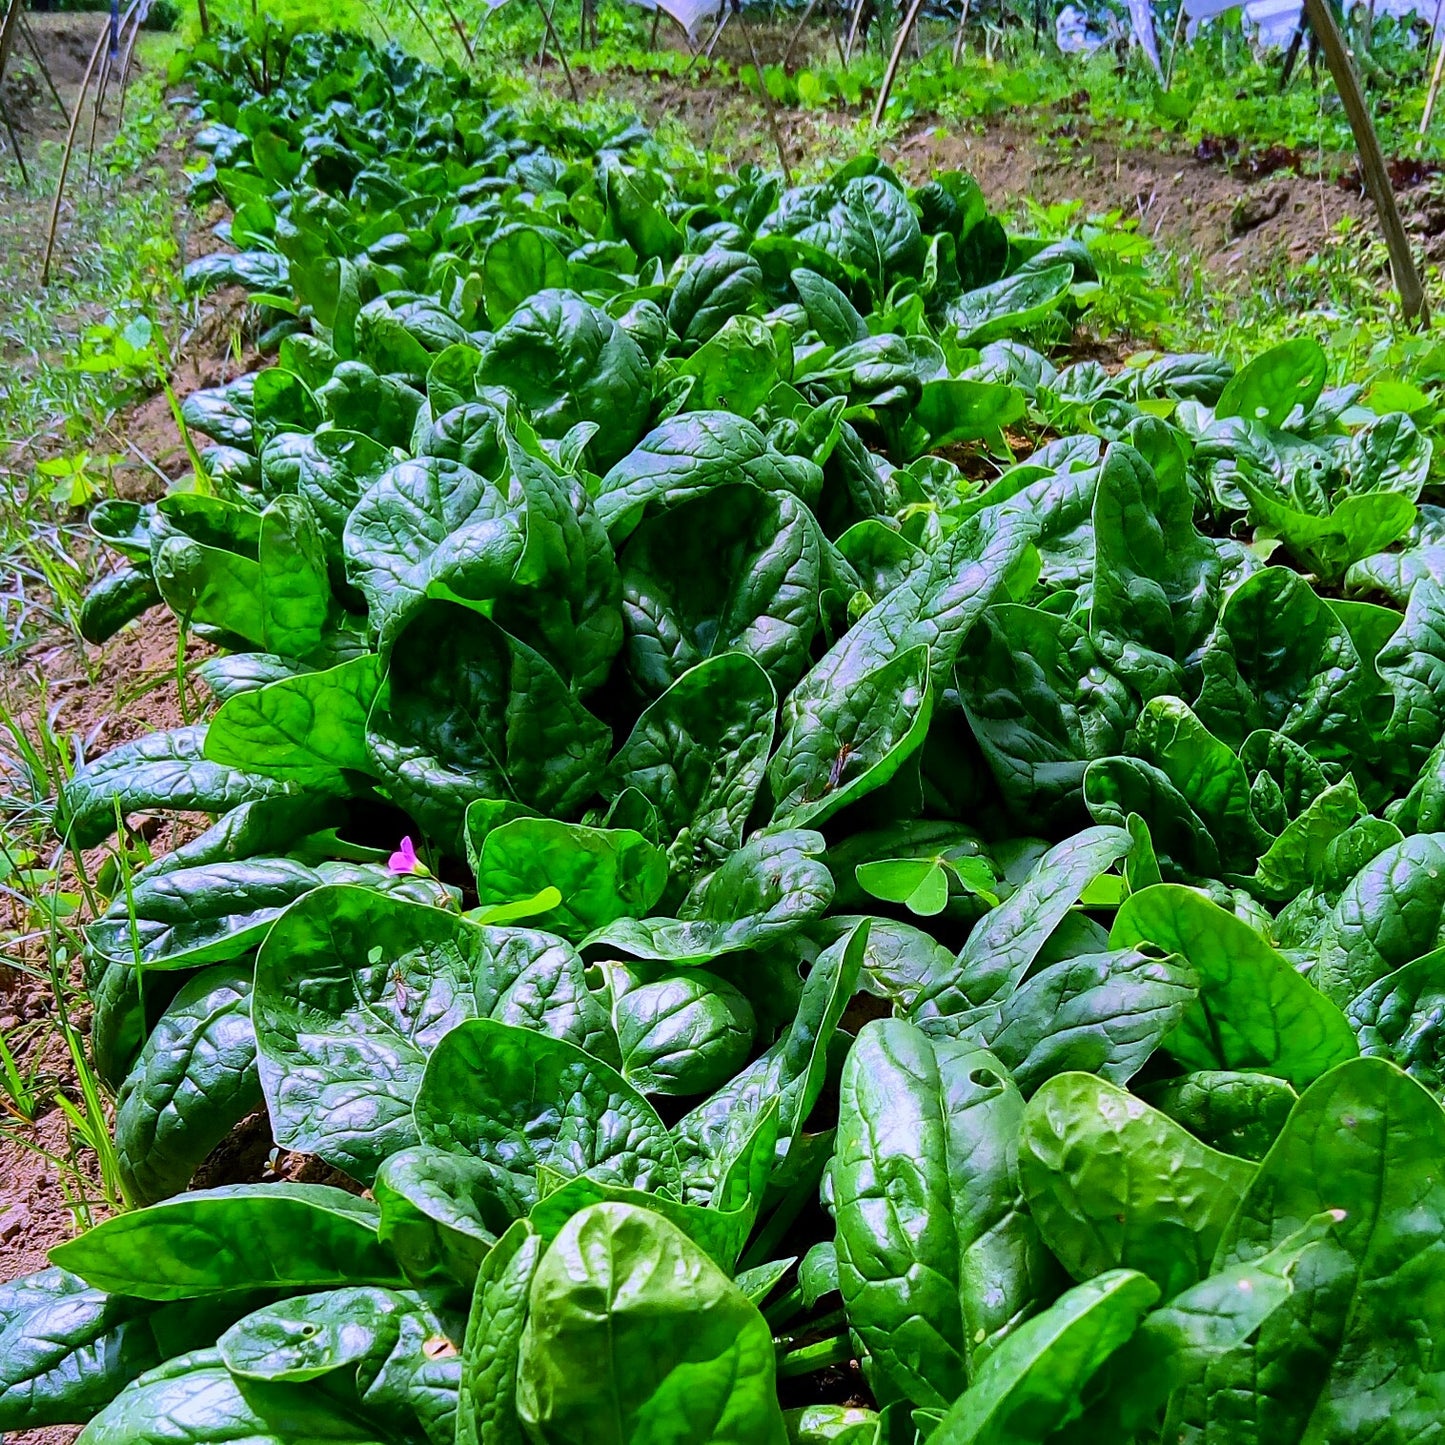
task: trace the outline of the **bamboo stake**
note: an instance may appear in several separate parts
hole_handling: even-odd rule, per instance
[[[1420,126],[1420,134],[1422,138],[1427,135],[1441,86],[1442,76],[1445,72],[1445,44],[1441,44],[1437,52],[1434,69]],[[1437,20],[1439,7],[1437,5]]]
[[[20,34],[45,81],[53,100],[62,116],[67,115],[67,108],[61,98],[49,68],[41,52],[26,18],[22,10],[19,25]]]
[[[448,57],[445,50],[431,26],[414,0],[403,0],[411,13],[423,30],[431,44],[435,48],[440,59],[445,63]]]
[[[1433,18],[1431,24],[1424,61],[1424,68],[1429,69],[1438,35],[1438,30],[1443,5],[1445,5],[1445,0],[1437,0]]]
[[[1381,148],[1351,60],[1327,0],[1304,0],[1306,14],[1321,44],[1352,129],[1360,159],[1366,188],[1373,200],[1389,252],[1391,267],[1405,319],[1429,327],[1429,307],[1392,189]]]
[[[117,117],[117,132],[123,127],[128,85],[134,54],[145,17],[145,12],[138,15],[123,57],[120,82],[120,92]],[[150,10],[147,3],[144,11]]]
[[[952,65],[956,68],[961,60],[965,42],[965,30],[970,8],[970,0],[963,0],[960,11],[960,15],[951,55]]]
[[[2,123],[14,153],[21,176],[22,184],[28,192],[30,185],[29,175],[20,145],[7,109],[0,100],[0,123]]]
[[[11,0],[0,28],[0,80],[3,80],[22,13],[22,0]]]
[[[717,27],[710,38],[708,45],[703,55],[705,74],[710,74],[714,61],[714,54],[719,41],[733,13],[731,8],[723,11]]]
[[[809,0],[798,23],[791,35],[782,58],[782,67],[786,73],[793,51],[817,7],[819,0]]]
[[[86,94],[103,50],[109,38],[109,18],[97,39],[83,75],[80,89],[70,121],[55,191],[49,223],[47,239],[42,268],[42,287],[48,286],[65,185]],[[17,10],[21,0],[12,0],[12,4]]]
[[[536,0],[537,6],[543,18],[547,34],[555,48],[568,85],[572,101],[576,103],[580,98],[578,89],[562,45],[555,29],[551,13],[543,0]]]
[[[874,109],[872,123],[876,129],[881,123],[909,35],[913,31],[924,0],[912,0],[897,34]]]
[[[1283,61],[1279,86],[1279,91],[1281,95],[1287,92],[1307,28],[1307,19],[1302,11]]]
[[[453,7],[450,0],[442,0],[442,4],[466,54],[469,65],[475,65],[475,55],[472,45],[462,24]]]
[[[855,0],[851,18],[844,45],[844,65],[846,69],[849,65],[856,41],[861,19],[867,0]]]
[[[1178,50],[1182,39],[1186,18],[1186,7],[1185,0],[1179,0],[1179,6],[1171,41],[1170,50],[1164,80],[1164,91],[1169,91],[1171,87]]]
[[[102,60],[100,74],[96,85],[90,132],[84,185],[88,189],[93,175],[95,155],[104,94],[113,68],[114,54],[108,45]]]
[[[720,6],[718,17],[706,45],[702,47],[694,47],[692,55],[680,78],[684,83],[699,59],[705,56],[710,58],[713,48],[721,34],[731,12]]]
[[[792,187],[793,178],[772,98],[767,88],[762,65],[758,55],[750,28],[740,15],[739,20],[745,36],[758,79],[765,111],[776,149],[778,154],[786,185]]]

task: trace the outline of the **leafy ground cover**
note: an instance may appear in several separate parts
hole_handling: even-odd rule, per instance
[[[636,127],[509,110],[484,86],[359,41],[203,46],[194,65],[209,186],[229,202],[232,251],[191,267],[193,289],[240,283],[267,315],[277,364],[186,399],[195,475],[156,503],[107,501],[92,522],[119,560],[82,615],[95,641],[160,605],[217,650],[194,671],[218,703],[184,726],[112,751],[69,779],[55,821],[74,850],[113,849],[85,943],[93,1070],[119,1101],[104,1167],[124,1210],[53,1253],[53,1267],[0,1290],[0,1429],[85,1421],[84,1441],[907,1441],[1425,1439],[1439,1418],[1440,996],[1445,924],[1445,544],[1418,392],[1334,384],[1319,344],[1298,337],[1237,366],[1200,352],[1057,366],[1046,353],[1109,282],[1084,240],[1010,233],[958,171],[910,187],[871,154],[796,187],[760,169],[683,164]],[[188,1184],[226,1135],[261,1108],[276,1145],[323,1161],[325,1182]],[[126,820],[160,810],[210,819],[186,844],[150,862]]]

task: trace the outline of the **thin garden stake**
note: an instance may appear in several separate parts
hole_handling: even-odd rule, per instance
[[[115,53],[111,47],[116,33],[116,28],[113,24],[95,90],[84,184],[87,189],[92,179],[103,99],[114,64]]]
[[[1177,55],[1182,38],[1187,15],[1185,0],[1179,0],[1179,7],[1173,32],[1167,66],[1165,72],[1163,89],[1167,92],[1171,87]]]
[[[686,81],[697,62],[705,53],[710,56],[712,47],[725,24],[729,12],[720,8],[718,17],[705,47],[694,47],[692,55],[680,78],[679,84]]]
[[[844,63],[845,69],[850,63],[863,13],[868,0],[855,0],[844,46]]]
[[[962,57],[965,42],[966,26],[969,14],[970,0],[964,0],[961,6],[958,25],[954,40],[951,58],[954,67],[958,66]]]
[[[20,145],[7,109],[0,99],[0,121],[3,125],[16,159],[24,188],[28,190],[30,186],[29,175]]]
[[[49,224],[42,269],[42,286],[48,286],[65,185],[86,94],[103,50],[109,39],[110,27],[108,18],[97,39],[83,75],[80,88],[71,117],[58,175]],[[20,0],[12,0],[12,4],[18,7]]]
[[[465,29],[456,13],[450,0],[442,0],[442,4],[466,54],[469,65],[475,65],[475,54]]]
[[[1445,0],[1437,0],[1428,38],[1423,68],[1428,69],[1433,58],[1433,53],[1438,36],[1438,30],[1442,9],[1445,4]]]
[[[543,18],[547,34],[555,48],[568,85],[571,97],[574,103],[580,99],[579,92],[563,48],[554,26],[552,15],[543,0],[536,0],[537,6]]]
[[[739,22],[745,36],[758,80],[765,111],[786,183],[790,188],[793,184],[793,176],[787,156],[772,97],[767,88],[762,65],[748,24],[739,15]]]
[[[5,14],[3,24],[0,24],[0,80],[3,80],[18,27],[21,21],[22,9],[22,0],[10,0],[9,6]]]
[[[19,26],[20,34],[26,45],[32,58],[43,77],[57,108],[63,117],[67,113],[67,108],[59,93],[49,68],[41,52],[26,18],[22,10]]]
[[[444,64],[448,57],[437,36],[422,12],[414,0],[403,0],[408,8],[423,30],[431,44],[436,50]]]
[[[1441,44],[1437,51],[1434,67],[1420,126],[1420,134],[1422,138],[1427,135],[1441,86],[1442,76],[1445,72],[1445,44]],[[1440,8],[1437,4],[1437,24]]]
[[[1326,59],[1351,126],[1359,155],[1366,188],[1372,198],[1385,239],[1404,318],[1427,328],[1429,324],[1429,307],[1392,189],[1378,137],[1373,126],[1356,73],[1327,0],[1304,0],[1306,14],[1325,52]]]
[[[785,48],[781,63],[785,73],[789,65],[793,51],[817,7],[819,0],[808,0],[806,7]]]
[[[1288,89],[1308,25],[1302,10],[1292,37],[1284,58],[1279,85],[1279,93],[1284,94]]]
[[[123,127],[129,77],[132,67],[133,58],[137,43],[149,5],[145,9],[137,18],[132,30],[130,38],[125,50],[121,68],[120,89],[117,117],[117,132]]]
[[[881,123],[907,41],[914,28],[924,0],[912,0],[899,29],[873,112],[872,123],[877,128]]]

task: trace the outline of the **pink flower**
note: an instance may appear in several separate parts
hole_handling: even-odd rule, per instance
[[[389,870],[396,874],[430,877],[429,869],[419,860],[411,837],[403,837],[400,848],[390,856],[388,863]]]

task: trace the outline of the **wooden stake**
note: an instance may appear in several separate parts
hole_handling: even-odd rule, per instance
[[[874,109],[872,123],[876,129],[881,123],[907,41],[915,25],[924,0],[912,0],[897,34]]]
[[[10,4],[0,25],[0,80],[3,80],[18,28],[21,22],[22,10],[22,0],[10,0]]]
[[[109,40],[110,26],[108,16],[87,63],[71,117],[60,166],[52,207],[42,268],[42,287],[48,286],[65,185],[86,94],[103,50]],[[18,10],[20,0],[12,0],[12,6]]]
[[[580,98],[578,89],[563,48],[554,26],[551,13],[543,0],[536,0],[537,6],[543,18],[547,34],[555,48],[568,85],[572,101],[577,102]]]
[[[11,146],[14,152],[24,188],[28,190],[30,186],[29,174],[21,149],[20,144],[7,110],[2,101],[0,101],[0,121],[3,125]]]
[[[862,16],[867,0],[855,0],[844,46],[843,62],[846,69],[850,63]]]
[[[67,115],[67,109],[60,95],[48,66],[41,52],[26,18],[22,10],[19,25],[20,34],[43,77],[56,106],[62,116]]]
[[[99,123],[101,115],[103,99],[113,67],[114,56],[108,44],[107,46],[96,87],[90,132],[84,185],[88,189],[93,175]]]
[[[469,65],[475,65],[475,56],[473,48],[465,29],[457,15],[450,0],[442,0],[443,6],[454,29],[464,49]]]
[[[1442,44],[1437,51],[1435,63],[1420,127],[1420,134],[1423,138],[1428,132],[1436,103],[1441,87],[1442,75],[1445,71],[1445,44]],[[1439,15],[1439,7],[1437,3],[1437,24]]]
[[[745,36],[758,79],[765,111],[787,187],[793,186],[793,178],[772,98],[767,88],[762,65],[758,55],[750,28],[740,15],[739,22]]]
[[[439,39],[424,15],[414,0],[404,0],[405,4],[424,32],[443,63],[448,59],[447,54]]]
[[[806,7],[786,46],[781,63],[785,72],[787,71],[793,51],[817,7],[819,0],[808,0]]]
[[[117,119],[117,132],[123,127],[129,77],[131,72],[134,54],[143,23],[142,17],[138,15],[123,57],[121,71]]]
[[[1386,241],[1391,267],[1405,320],[1429,327],[1429,307],[1398,209],[1381,148],[1356,73],[1327,0],[1304,0],[1305,11],[1325,53],[1326,59],[1349,120],[1358,151],[1366,188],[1372,199]]]
[[[1186,8],[1184,0],[1180,0],[1176,23],[1173,31],[1169,56],[1164,78],[1164,90],[1168,92],[1171,86],[1178,51],[1183,35],[1186,18]]]
[[[953,66],[957,67],[961,60],[965,42],[965,29],[969,13],[970,0],[963,0],[951,57]]]
[[[1430,29],[1424,61],[1424,68],[1429,69],[1432,58],[1432,53],[1435,46],[1442,10],[1445,0],[1437,0],[1433,18]]]

